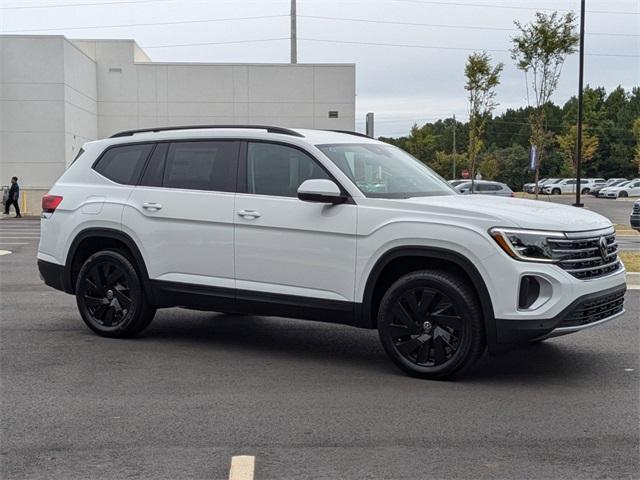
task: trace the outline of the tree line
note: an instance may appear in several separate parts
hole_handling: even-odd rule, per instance
[[[464,70],[469,111],[469,122],[459,122],[449,118],[419,126],[415,123],[408,136],[379,139],[405,149],[446,178],[460,178],[461,170],[468,170],[473,178],[478,171],[483,178],[501,181],[517,189],[539,177],[574,177],[577,157],[576,139],[577,100],[575,96],[560,106],[550,100],[556,88],[566,56],[574,52],[579,39],[575,32],[575,19],[572,13],[561,15],[537,13],[533,21],[525,25],[515,22],[519,34],[513,38],[512,58],[524,73],[527,98],[534,100],[528,105],[493,116],[493,111],[498,105],[496,93],[503,64],[492,65],[490,56],[485,52],[475,52],[468,57]],[[586,87],[583,92],[582,177],[640,177],[640,86],[627,91],[620,86],[608,93],[601,87]],[[532,163],[531,150],[535,150]]]

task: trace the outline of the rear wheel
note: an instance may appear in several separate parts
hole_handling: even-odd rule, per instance
[[[582,189],[581,193],[583,194],[587,194],[589,193],[589,189],[587,188],[583,188],[585,189]]]
[[[405,275],[395,282],[386,293],[381,302],[378,317],[378,331],[384,349],[393,362],[410,375],[430,379],[442,379],[468,369],[484,352],[485,344],[481,312],[473,290],[464,282],[455,276],[445,272],[427,271],[420,271]]]
[[[155,309],[148,304],[139,275],[129,259],[118,251],[104,250],[91,255],[82,266],[78,275],[75,288],[77,305],[84,322],[95,332],[103,336],[121,338],[134,336],[148,326],[155,314]]]
[[[554,188],[551,193],[554,195],[559,195],[561,194],[561,190],[557,188]]]

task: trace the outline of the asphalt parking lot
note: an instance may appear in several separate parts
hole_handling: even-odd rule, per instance
[[[38,276],[34,260],[39,233],[37,221],[0,221],[0,249],[13,252],[0,257],[0,386],[2,390],[0,453],[2,479],[85,479],[90,478],[227,479],[232,455],[255,455],[255,479],[455,478],[460,479],[507,478],[529,479],[638,478],[640,437],[640,289],[627,292],[626,315],[600,327],[485,359],[475,374],[452,382],[421,381],[404,376],[387,359],[374,332],[333,325],[265,317],[235,317],[176,309],[161,310],[145,334],[134,340],[110,340],[93,335],[80,320],[73,297],[44,287]]]

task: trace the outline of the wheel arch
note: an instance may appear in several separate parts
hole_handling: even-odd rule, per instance
[[[400,276],[409,272],[427,268],[442,269],[448,266],[450,270],[463,275],[475,291],[483,314],[483,319],[487,342],[494,345],[496,338],[495,318],[491,298],[485,282],[477,268],[469,259],[457,252],[437,247],[415,246],[404,246],[394,248],[386,252],[377,260],[366,281],[360,318],[360,323],[367,328],[376,328],[377,320],[377,310],[382,295],[388,286]],[[393,270],[395,265],[403,265],[410,264],[408,269],[398,272]],[[385,279],[385,274],[392,272],[390,279]],[[412,260],[419,260],[413,265]]]
[[[142,281],[145,293],[149,298],[153,298],[150,286],[148,272],[140,250],[134,240],[127,234],[121,231],[109,228],[96,228],[84,229],[78,233],[72,242],[67,254],[65,265],[63,283],[64,289],[67,293],[74,294],[75,286],[75,279],[84,260],[97,251],[107,249],[124,249],[128,254]]]

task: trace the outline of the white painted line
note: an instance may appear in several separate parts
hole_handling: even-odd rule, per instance
[[[254,480],[255,456],[233,456],[232,458],[230,470],[229,475],[229,480]]]
[[[7,250],[0,250],[0,256],[8,255],[12,253],[11,251]]]
[[[41,237],[38,235],[13,235],[11,236],[0,236],[0,239],[36,239]]]
[[[29,245],[29,243],[27,242],[8,242],[0,241],[0,244],[5,245]]]
[[[634,285],[630,286],[627,286],[627,289],[630,290],[640,290],[640,285]]]

